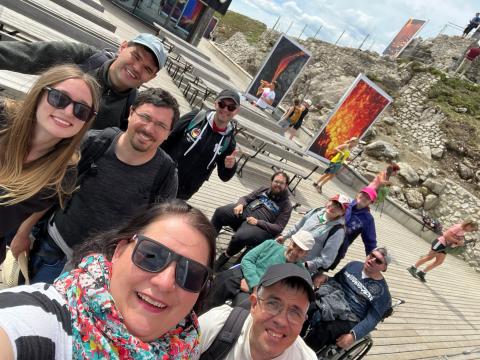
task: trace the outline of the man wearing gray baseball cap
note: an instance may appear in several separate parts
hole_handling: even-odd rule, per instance
[[[39,41],[30,43],[19,41],[0,41],[0,69],[29,74],[36,74],[58,64],[69,63],[75,63],[83,70],[96,78],[102,89],[102,96],[99,110],[92,126],[93,129],[102,129],[114,126],[126,130],[128,122],[129,110],[136,98],[138,92],[137,88],[153,79],[165,64],[167,56],[162,44],[156,36],[146,33],[142,33],[129,41],[123,41],[118,50],[100,50],[88,44],[64,41]]]
[[[207,359],[211,356],[217,355],[219,339],[223,339],[223,352],[225,360],[248,359],[265,359],[286,360],[297,359],[312,360],[317,359],[316,355],[305,343],[299,335],[306,318],[306,314],[310,303],[315,298],[309,273],[304,269],[292,263],[272,265],[262,277],[256,290],[250,295],[251,309],[246,317],[236,317],[236,326],[243,326],[229,332],[235,334],[237,338],[230,336],[230,340],[225,347],[225,327],[229,326],[233,318],[238,312],[227,305],[216,307],[199,317],[199,322],[201,330],[200,345],[201,359]]]

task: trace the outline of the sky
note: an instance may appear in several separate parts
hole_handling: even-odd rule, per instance
[[[320,29],[317,35],[318,39],[334,43],[338,40],[343,31],[345,31],[337,45],[358,48],[364,39],[368,36],[361,49],[369,49],[381,53],[409,18],[414,18],[428,21],[419,34],[422,38],[435,37],[441,32],[451,35],[461,35],[462,30],[477,11],[480,12],[480,3],[470,0],[333,0],[233,0],[229,9],[258,20],[264,23],[271,29],[280,17],[276,29],[282,32],[288,31],[288,35],[294,38],[298,37],[306,25],[302,38],[311,37]],[[462,29],[451,25],[446,26],[449,22],[461,27]]]

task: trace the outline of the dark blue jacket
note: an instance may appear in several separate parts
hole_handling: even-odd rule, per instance
[[[345,238],[339,252],[340,259],[344,257],[349,247],[360,234],[364,243],[366,254],[369,254],[373,249],[377,247],[376,233],[374,220],[369,208],[358,209],[356,206],[357,202],[354,199],[350,204],[345,215],[345,228],[346,226]]]

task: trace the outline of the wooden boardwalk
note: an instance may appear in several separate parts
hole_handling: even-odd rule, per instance
[[[429,244],[387,215],[374,212],[378,236],[378,243],[386,246],[393,252],[394,260],[386,274],[392,295],[404,299],[406,303],[398,308],[394,314],[378,326],[378,330],[373,332],[374,345],[365,359],[371,360],[384,359],[446,359],[445,354],[450,359],[480,359],[480,351],[469,355],[462,353],[480,347],[480,276],[464,262],[452,256],[448,256],[444,264],[427,276],[427,283],[422,283],[412,278],[405,269],[421,255],[428,251]],[[235,177],[227,183],[222,183],[214,173],[211,178],[191,200],[191,204],[201,209],[210,217],[216,207],[235,201],[241,196],[260,186],[269,184],[269,170],[247,167],[242,178]],[[316,192],[309,181],[303,181],[297,189],[296,196],[293,200],[307,207],[316,207],[325,204],[329,195],[340,192],[352,196],[356,191],[334,181],[324,186],[325,194],[321,195]],[[107,1],[101,1],[105,9],[105,15],[117,28],[116,35],[122,40],[131,38],[140,32],[154,32],[143,24],[124,13]],[[182,114],[190,110],[189,105],[163,69],[155,80],[151,81],[148,85],[162,87],[172,92],[179,101]],[[362,240],[358,239],[350,249],[344,262],[355,259],[363,260],[365,256]],[[299,220],[302,216],[294,212],[289,222],[289,226]],[[222,235],[218,242],[219,249],[223,249],[228,239]]]

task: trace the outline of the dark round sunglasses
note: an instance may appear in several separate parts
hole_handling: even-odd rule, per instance
[[[176,261],[175,272],[175,278],[176,284],[186,291],[197,293],[201,291],[209,279],[212,272],[207,266],[203,265],[198,262],[178,254],[156,241],[142,235],[137,234],[132,237],[136,244],[132,254],[132,262],[141,269],[148,272],[155,273],[159,273],[169,266],[172,261]]]
[[[237,109],[237,105],[235,104],[229,104],[227,105],[223,100],[219,100],[221,101],[218,101],[218,104],[221,109],[224,109],[225,107],[231,112],[235,111]]]
[[[97,114],[94,109],[85,104],[73,101],[68,95],[61,91],[48,86],[43,89],[47,91],[47,102],[52,106],[58,109],[63,109],[67,107],[71,103],[73,103],[73,115],[77,118],[82,121],[87,122]]]

